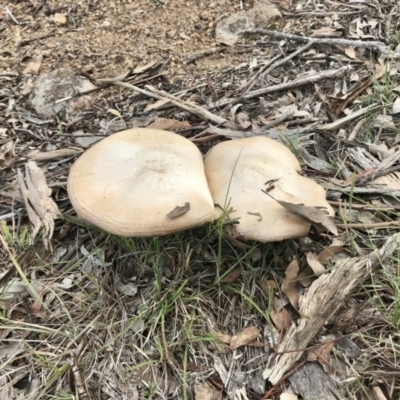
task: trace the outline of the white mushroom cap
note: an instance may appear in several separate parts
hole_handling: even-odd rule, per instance
[[[235,228],[236,234],[245,238],[265,242],[277,241],[307,236],[311,224],[303,218],[287,210],[271,197],[261,191],[267,189],[266,182],[277,179],[270,193],[275,199],[295,204],[303,204],[307,206],[325,207],[331,216],[334,209],[326,202],[324,189],[315,182],[298,174],[302,170],[295,156],[283,145],[269,138],[259,136],[222,142],[213,147],[205,158],[205,166],[209,187],[215,203],[222,208],[234,210],[228,214],[230,219],[239,218]]]
[[[202,155],[196,146],[192,142],[177,134],[161,130],[149,129],[131,129],[114,134],[101,141],[85,152],[72,166],[68,180],[68,193],[72,204],[79,217],[111,233],[122,236],[159,236],[173,233],[201,225],[215,218],[215,210],[206,179]]]

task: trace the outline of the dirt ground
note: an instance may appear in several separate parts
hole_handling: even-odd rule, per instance
[[[0,20],[5,21],[11,19],[16,23],[8,23],[0,27],[0,40],[2,44],[0,52],[0,69],[4,71],[22,72],[30,61],[43,58],[40,73],[44,73],[57,68],[68,66],[97,78],[110,78],[119,75],[136,66],[142,66],[154,62],[166,64],[167,76],[171,81],[181,80],[194,82],[209,71],[226,67],[247,60],[249,50],[235,49],[209,57],[205,61],[189,63],[190,55],[215,47],[214,30],[216,21],[230,13],[251,8],[253,1],[223,0],[208,1],[186,0],[145,0],[104,2],[106,1],[91,1],[80,4],[73,0],[65,1],[51,1],[43,3],[28,1],[7,4],[8,11],[0,16]]]
[[[252,9],[258,2],[245,0],[9,1],[0,0],[0,400],[16,399],[147,400],[154,399],[237,400],[394,400],[399,398],[400,288],[399,270],[400,172],[400,75],[399,2],[392,0],[373,2],[278,0],[271,3],[281,12],[281,18],[261,24],[260,31],[247,32],[232,46],[215,41],[217,23],[236,13]],[[331,218],[321,208],[281,202],[280,207],[303,218],[310,227],[308,237],[271,243],[251,242],[235,234],[235,222],[226,217],[200,228],[161,238],[126,238],[110,235],[78,218],[68,196],[67,179],[77,157],[99,139],[130,127],[150,127],[173,131],[196,144],[203,155],[218,142],[264,135],[288,147],[302,165],[300,174],[320,184],[335,215]],[[73,90],[61,96],[83,102],[73,112],[40,114],[35,108],[30,94],[39,77],[63,67],[98,86],[87,98]],[[30,196],[37,192],[55,214],[47,221],[35,226],[34,201]],[[35,172],[44,178],[28,189],[24,188]],[[273,191],[279,176],[266,183]]]

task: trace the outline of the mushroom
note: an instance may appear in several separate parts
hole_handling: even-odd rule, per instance
[[[229,215],[229,219],[238,219],[234,227],[234,234],[249,239],[267,242],[298,238],[307,236],[311,225],[310,221],[289,211],[275,200],[296,204],[303,204],[309,207],[324,207],[329,215],[333,216],[333,208],[326,202],[324,189],[312,180],[299,175],[301,168],[298,161],[288,148],[274,140],[262,136],[252,137],[222,142],[213,147],[205,157],[205,168],[210,190],[215,204],[219,206],[221,216],[223,210]],[[261,191],[267,189],[269,195]]]
[[[202,155],[194,143],[177,134],[161,130],[140,128],[122,131],[114,134],[97,143],[79,157],[72,167],[68,178],[67,189],[73,207],[80,218],[113,234],[130,237],[166,235],[201,225],[215,219],[215,209],[206,179]]]

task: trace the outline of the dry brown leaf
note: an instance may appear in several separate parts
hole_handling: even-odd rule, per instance
[[[229,345],[231,344],[232,336],[228,334],[224,334],[216,331],[213,331],[212,333],[215,338],[221,342]]]
[[[28,152],[27,156],[30,160],[35,161],[44,161],[53,159],[57,158],[73,156],[83,152],[82,148],[77,148],[72,147],[68,148],[51,151],[45,152],[40,152],[42,151],[35,150]]]
[[[157,63],[157,61],[153,61],[143,66],[139,66],[134,69],[133,72],[135,74],[139,74],[154,67]]]
[[[224,276],[220,281],[220,282],[225,283],[231,283],[237,280],[242,274],[242,267],[237,267]]]
[[[270,311],[270,316],[272,321],[278,330],[279,332],[283,332],[287,330],[291,326],[292,320],[292,319],[288,311],[284,308],[277,312],[273,306]]]
[[[339,235],[338,234],[337,228],[333,220],[329,215],[328,211],[322,207],[310,207],[303,204],[295,204],[275,199],[280,205],[289,211],[295,214],[303,217],[312,223],[316,224],[320,224],[328,230],[335,235]]]
[[[342,36],[342,32],[334,28],[328,27],[321,27],[321,28],[314,30],[312,34],[311,33],[311,37],[338,37]]]
[[[44,56],[40,55],[36,57],[36,59],[29,62],[23,71],[23,74],[28,74],[32,73],[37,74],[39,71],[41,67],[43,61],[43,57]]]
[[[297,280],[303,287],[309,287],[315,279],[314,277],[313,279],[313,272],[310,267],[306,266],[306,268],[302,271],[299,274]]]
[[[326,248],[320,252],[317,258],[317,260],[321,263],[325,263],[329,261],[333,256],[344,251],[345,250],[344,247],[340,246],[331,246],[327,248]]]
[[[298,281],[297,279],[299,271],[299,265],[297,259],[294,259],[288,266],[285,272],[285,277],[282,281],[281,290],[287,297],[292,306],[297,310],[298,308],[299,296],[300,296],[298,288]]]
[[[258,328],[254,326],[251,326],[244,329],[236,335],[232,336],[231,340],[230,345],[231,350],[233,350],[252,342],[256,339],[260,332]]]
[[[201,384],[196,384],[194,388],[195,394],[195,400],[222,400],[223,393],[220,391],[216,390],[213,386],[209,385],[206,383],[199,383]]]
[[[354,47],[346,47],[344,50],[344,52],[348,57],[352,59],[356,59],[357,57],[356,52]]]
[[[335,340],[329,339],[314,347],[308,351],[307,360],[310,361],[318,361],[320,365],[324,368],[325,372],[330,373],[332,369],[330,362],[330,354],[335,344]]]
[[[166,99],[163,99],[159,100],[152,104],[148,104],[145,109],[144,112],[147,112],[161,107],[170,102],[170,99],[164,98]]]
[[[191,126],[189,122],[185,121],[181,121],[172,119],[162,118],[156,118],[154,122],[147,126],[147,128],[164,130],[171,131],[182,128],[188,128]]]
[[[190,204],[191,203],[187,202],[182,206],[177,206],[171,211],[167,214],[167,217],[171,219],[174,219],[179,217],[187,213],[190,209]]]
[[[306,256],[308,265],[309,265],[315,274],[316,275],[318,276],[326,272],[326,270],[324,266],[318,261],[317,256],[316,254],[312,252],[308,252]]]
[[[10,140],[0,147],[0,170],[9,167],[14,161],[16,157],[15,152],[15,142],[11,140]]]
[[[270,291],[278,290],[279,288],[279,287],[276,281],[272,280],[259,280],[258,283],[261,289],[266,296],[268,296],[270,295]]]

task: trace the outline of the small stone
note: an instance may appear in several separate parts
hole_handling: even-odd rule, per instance
[[[55,13],[54,16],[53,20],[56,25],[65,25],[67,22],[67,18],[66,14],[59,13]]]

